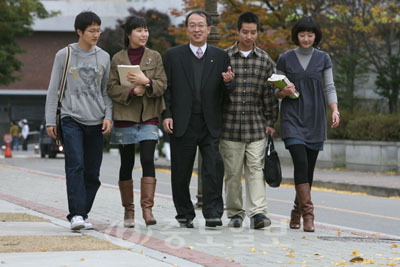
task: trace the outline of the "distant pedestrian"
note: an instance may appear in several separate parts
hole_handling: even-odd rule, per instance
[[[119,186],[122,204],[125,209],[124,222],[124,227],[134,227],[134,206],[132,173],[135,161],[135,144],[140,144],[140,159],[142,168],[141,189],[141,208],[146,225],[156,225],[156,220],[152,214],[156,185],[154,158],[155,151],[159,136],[159,117],[165,106],[163,95],[167,85],[167,81],[161,56],[157,51],[147,48],[146,45],[149,35],[146,19],[140,16],[130,16],[124,24],[124,32],[125,48],[114,55],[111,65],[110,79],[108,85],[108,91],[113,103],[113,116],[114,124],[111,135],[111,144],[118,144],[121,162],[119,173]],[[129,72],[128,76],[131,86],[121,85],[118,70],[118,65],[140,65],[139,73]]]
[[[23,151],[27,151],[28,149],[27,147],[29,135],[29,127],[27,119],[22,119],[18,124],[21,129],[22,142],[22,149]]]
[[[303,229],[307,232],[314,232],[314,208],[311,198],[311,188],[313,180],[313,174],[319,151],[323,151],[323,145],[326,138],[326,103],[330,106],[332,113],[331,117],[332,123],[331,128],[339,127],[339,113],[337,103],[337,95],[333,80],[331,59],[327,53],[316,48],[322,37],[319,24],[311,17],[302,17],[292,28],[292,40],[298,47],[281,54],[277,62],[278,73],[285,74],[292,83],[280,91],[276,90],[276,96],[282,99],[280,121],[281,137],[290,153],[294,164],[294,178],[296,193],[293,209],[291,213],[290,228],[299,230],[301,217],[303,217]],[[298,99],[287,97],[297,90],[301,95]]]
[[[96,46],[100,36],[101,19],[94,12],[81,12],[75,19],[75,30],[79,38],[78,42],[68,45],[71,49],[71,59],[67,71],[65,94],[62,100],[61,117],[61,123],[64,142],[66,180],[69,211],[67,218],[71,223],[71,230],[88,229],[93,228],[87,219],[100,185],[99,175],[103,152],[103,136],[111,131],[112,121],[112,102],[107,93],[107,85],[110,67],[110,58],[108,53]],[[59,85],[62,77],[63,67],[65,62],[67,49],[63,48],[57,52],[54,63],[46,101],[46,125],[49,136],[56,138],[57,134],[56,125],[56,115]]]
[[[264,228],[270,225],[271,221],[267,216],[267,205],[266,192],[263,171],[263,163],[265,148],[266,136],[275,134],[274,125],[277,119],[279,110],[278,101],[274,94],[274,87],[266,81],[275,71],[275,64],[267,53],[255,45],[260,27],[260,22],[258,16],[251,12],[246,12],[239,16],[237,25],[238,41],[225,51],[229,53],[232,70],[236,75],[236,86],[234,91],[224,98],[222,135],[220,143],[220,148],[225,168],[225,194],[227,215],[230,220],[228,227],[241,227],[246,214],[250,219],[250,227],[256,229]],[[242,176],[244,172],[246,195],[246,211],[243,206],[242,191]]]
[[[15,121],[11,121],[10,125],[10,134],[12,137],[12,141],[10,146],[11,150],[14,150],[14,146],[16,150],[19,150],[19,142],[20,130],[18,126]]]

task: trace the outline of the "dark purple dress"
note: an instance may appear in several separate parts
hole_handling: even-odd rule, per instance
[[[283,72],[291,82],[295,84],[296,89],[301,93],[299,99],[292,99],[288,97],[282,99],[280,116],[281,138],[289,140],[295,139],[311,145],[320,143],[321,147],[326,139],[326,129],[327,125],[326,118],[326,106],[323,88],[323,71],[332,67],[332,63],[328,54],[315,48],[306,69],[303,69],[294,50],[290,50],[280,55],[277,64],[277,69]]]

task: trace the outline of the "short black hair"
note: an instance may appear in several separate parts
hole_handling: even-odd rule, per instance
[[[131,31],[137,28],[143,28],[147,29],[147,22],[145,18],[141,16],[133,15],[129,17],[128,17],[125,22],[123,26],[124,32],[124,40],[125,48],[128,48],[130,43],[128,36],[133,32]]]
[[[206,12],[202,10],[194,10],[196,11],[192,11],[186,16],[185,23],[186,28],[188,25],[188,21],[190,16],[194,14],[196,14],[206,18],[207,27],[208,26],[212,26],[212,19],[210,15]]]
[[[101,20],[99,16],[93,12],[89,11],[83,11],[76,16],[74,25],[75,29],[75,31],[76,33],[78,29],[82,31],[83,33],[86,29],[86,28],[94,24],[101,26]]]
[[[260,21],[257,15],[252,12],[246,12],[242,14],[241,14],[238,19],[237,26],[238,31],[240,31],[243,23],[255,23],[257,26],[257,31],[261,30],[260,29]]]
[[[306,31],[309,32],[313,32],[315,35],[315,40],[313,46],[317,46],[321,40],[322,38],[322,34],[319,23],[311,16],[307,16],[298,20],[294,26],[293,27],[291,33],[292,41],[297,45],[299,45],[298,37],[298,33]]]

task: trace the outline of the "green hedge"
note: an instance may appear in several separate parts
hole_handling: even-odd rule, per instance
[[[360,113],[350,113],[341,111],[340,126],[334,129],[330,128],[331,124],[331,112],[329,111],[327,115],[328,133],[328,139],[341,139],[356,140],[379,141],[400,141],[400,113],[396,114],[382,114]],[[276,126],[277,135],[279,138],[279,119],[275,126]]]

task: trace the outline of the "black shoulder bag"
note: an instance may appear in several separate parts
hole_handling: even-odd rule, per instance
[[[266,145],[265,156],[264,168],[263,170],[264,174],[264,178],[270,187],[279,187],[281,183],[282,179],[281,168],[280,161],[277,153],[274,148],[274,144],[272,136],[268,136],[267,147]]]

